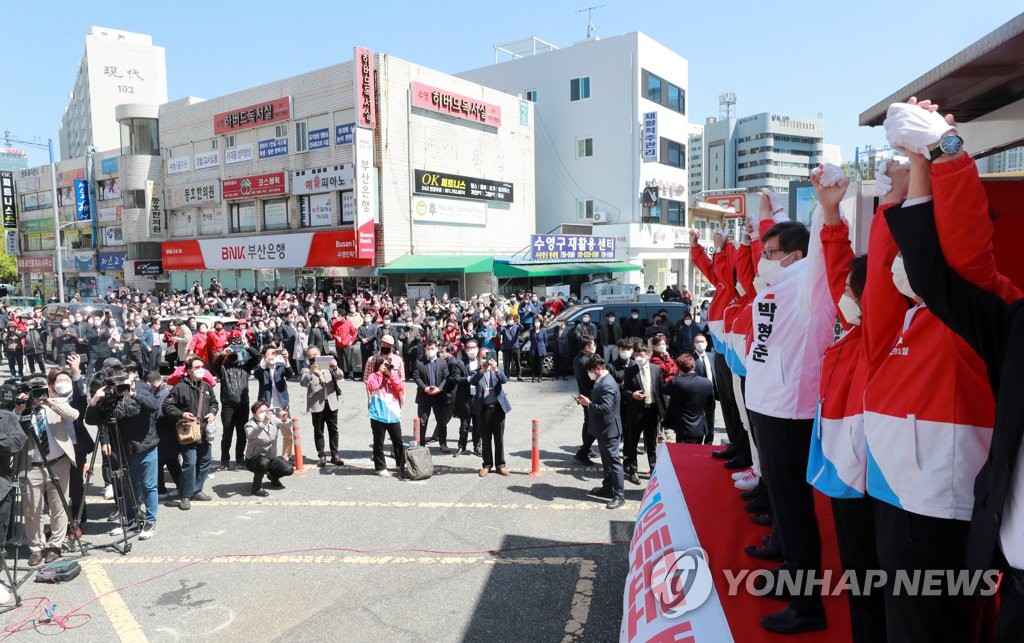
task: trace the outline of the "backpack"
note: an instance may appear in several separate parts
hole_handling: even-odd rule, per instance
[[[403,469],[403,474],[406,479],[415,481],[428,479],[433,475],[434,469],[430,452],[428,448],[424,446],[414,446],[406,448],[405,453],[405,463]]]
[[[57,560],[39,569],[36,574],[35,578],[35,582],[52,583],[66,582],[74,579],[81,573],[81,565],[75,560]]]

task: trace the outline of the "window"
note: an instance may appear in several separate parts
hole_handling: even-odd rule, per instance
[[[663,207],[667,214],[667,220],[668,224],[682,226],[686,225],[686,203],[672,200],[662,200]]]
[[[217,150],[219,145],[219,139],[215,138],[211,140],[211,144],[210,149],[213,150]]]
[[[642,70],[642,86],[644,95],[647,99],[685,115],[685,90],[646,70]]]
[[[225,148],[234,148],[236,145],[236,137],[233,133],[225,136]]]
[[[590,77],[579,77],[570,80],[570,101],[576,101],[590,98]]]
[[[685,169],[685,145],[663,137],[660,139],[661,145],[661,153],[658,162],[678,168]]]
[[[288,228],[288,216],[287,199],[279,199],[281,200],[264,201],[264,230],[279,230]]]
[[[582,158],[593,157],[593,137],[588,137],[586,138],[577,138],[577,157]]]
[[[275,138],[284,138],[288,136],[288,130],[286,124],[279,124],[275,126]]]
[[[145,190],[143,189],[132,189],[130,190],[123,190],[122,194],[124,201],[124,207],[127,209],[147,209]]]
[[[296,152],[303,152],[308,150],[307,125],[306,120],[295,122],[295,139],[296,137],[295,148]]]
[[[537,90],[527,90],[525,93],[525,97],[527,101],[532,102],[537,102],[538,92]]]
[[[578,220],[592,220],[594,215],[594,200],[577,200],[577,216]]]
[[[256,221],[257,213],[257,207],[255,203],[246,203],[242,204],[231,204],[231,232],[255,232],[257,229]]]
[[[323,193],[300,197],[300,221],[301,227],[321,227],[333,225],[334,201],[332,193]]]
[[[120,132],[121,154],[126,155],[145,155],[160,156],[158,129],[158,120],[147,118],[135,118],[120,121]]]

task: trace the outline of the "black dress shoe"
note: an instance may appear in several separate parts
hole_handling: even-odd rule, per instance
[[[574,456],[575,460],[587,466],[593,466],[594,462],[589,458],[589,453],[577,452]]]
[[[762,544],[763,544],[767,545],[771,540],[771,534],[767,534],[769,535],[762,536],[761,540]]]
[[[326,457],[322,456],[318,459],[317,467],[320,468],[324,468],[326,465]]]
[[[624,498],[618,497],[611,500],[606,506],[606,508],[612,510],[617,509],[625,505],[625,501]]]
[[[590,491],[590,495],[601,498],[612,499],[614,494],[611,490],[607,490],[601,487],[597,487]]]
[[[712,457],[720,459],[732,459],[738,453],[738,449],[733,445],[731,445],[722,450],[712,452]]]
[[[737,456],[725,462],[725,467],[729,469],[744,469],[752,466],[752,462],[749,456]]]
[[[625,479],[631,483],[636,485],[640,485],[641,483],[640,479],[636,473],[633,473],[626,476]]]
[[[756,559],[765,560],[784,561],[783,553],[780,547],[772,543],[758,547],[751,545],[744,547],[744,552]]]
[[[770,508],[770,503],[766,495],[761,495],[746,503],[744,509],[749,513],[755,514],[758,513],[766,513]]]
[[[269,492],[262,488],[255,488],[251,491],[253,495],[259,497],[265,497],[269,496]]]
[[[478,457],[482,457],[482,452],[480,448],[475,446],[472,452],[474,456]]]
[[[794,634],[825,630],[827,626],[827,620],[823,610],[819,610],[805,614],[800,614],[790,606],[781,611],[764,617],[760,620],[762,627],[769,631],[782,634]]]
[[[766,489],[762,480],[754,489],[752,489],[741,493],[740,496],[743,500],[749,501],[761,496],[767,496]]]
[[[756,524],[764,526],[772,526],[772,519],[770,515],[766,513],[759,513],[757,514],[752,514],[750,517],[752,521]]]

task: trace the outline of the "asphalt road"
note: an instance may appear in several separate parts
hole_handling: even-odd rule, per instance
[[[59,634],[59,625],[32,623],[45,614],[32,608],[51,601],[75,640],[102,641],[254,640],[321,641],[612,641],[618,638],[629,539],[643,489],[627,483],[627,505],[613,512],[586,492],[600,484],[600,467],[581,467],[571,458],[579,442],[582,412],[569,398],[574,382],[548,381],[538,384],[512,382],[507,387],[513,408],[506,425],[506,447],[511,476],[478,477],[479,458],[444,456],[432,445],[436,475],[428,481],[408,482],[373,475],[370,459],[371,438],[362,383],[345,382],[339,423],[344,467],[316,468],[310,416],[299,411],[306,472],[285,480],[286,488],[261,499],[250,495],[251,473],[236,470],[218,471],[206,487],[214,501],[194,504],[189,512],[161,505],[154,539],[134,542],[127,556],[105,549],[111,524],[103,519],[113,507],[95,482],[91,490],[85,540],[92,545],[79,578],[62,586],[29,582],[22,586],[23,607],[3,616],[9,628],[29,629],[14,636],[26,640]],[[542,477],[530,477],[531,419],[540,420]],[[305,408],[303,391],[295,383],[290,387],[294,410]],[[414,403],[403,409],[404,435],[411,435]]]

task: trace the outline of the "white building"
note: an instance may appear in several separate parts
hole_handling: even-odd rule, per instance
[[[167,102],[165,48],[152,45],[152,36],[102,27],[92,26],[87,34],[85,48],[61,122],[59,138],[61,159],[84,158],[88,147],[103,150],[119,148],[121,137],[114,110],[117,105],[128,103],[141,103],[157,105]]]
[[[161,258],[172,288],[179,289],[216,277],[226,288],[323,287],[323,280],[338,279],[335,285],[350,289],[385,276],[395,292],[404,292],[404,283],[429,281],[455,294],[495,292],[494,255],[509,255],[529,246],[535,218],[533,109],[516,97],[379,53],[358,49],[353,60],[208,100],[187,97],[159,107],[159,135],[166,171],[163,187],[167,223]]]
[[[692,203],[699,197],[704,185],[703,159],[704,139],[704,129],[702,125],[695,124],[691,124],[690,129],[690,135],[688,141],[688,154],[689,166],[688,170],[689,178],[689,195]]]
[[[985,157],[977,160],[977,165],[980,173],[985,174],[992,174],[1012,172],[1020,172],[1024,171],[1024,147],[1015,147]]]
[[[617,259],[643,271],[623,273],[622,280],[653,285],[660,289],[686,275],[689,262],[686,237],[688,177],[686,166],[689,131],[687,116],[688,60],[642,33],[635,33],[584,41],[567,48],[535,47],[536,38],[498,47],[513,59],[457,74],[458,76],[512,94],[518,94],[533,103],[537,119],[537,233],[557,233],[570,224],[593,224],[593,236],[615,238]],[[641,192],[649,185],[659,186],[659,199],[654,207],[641,206]]]

